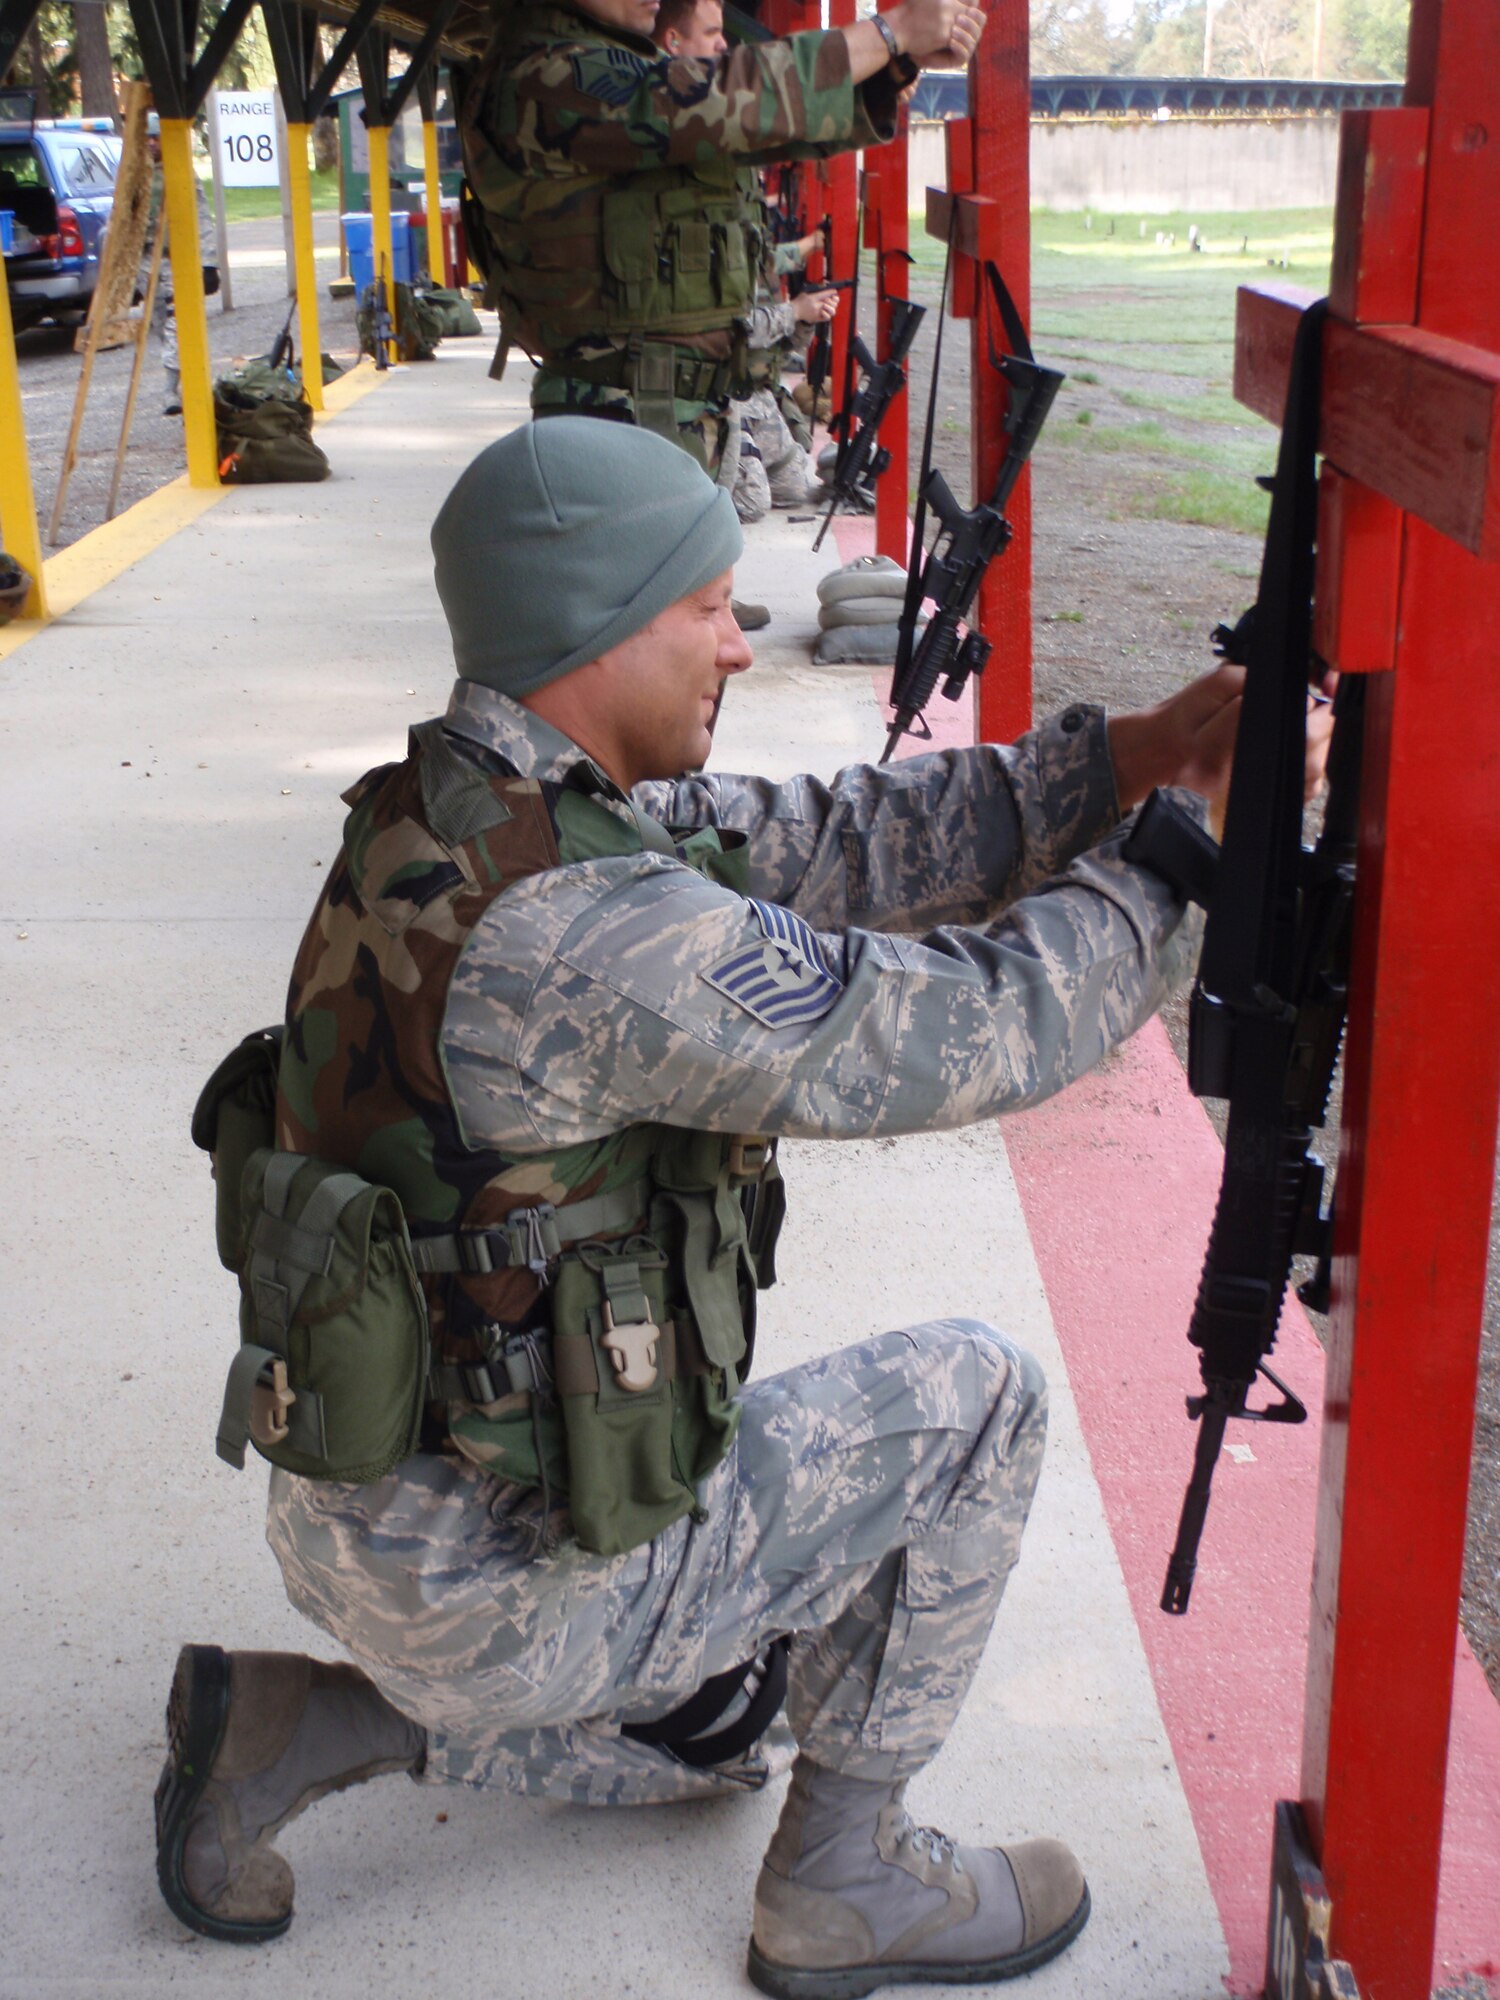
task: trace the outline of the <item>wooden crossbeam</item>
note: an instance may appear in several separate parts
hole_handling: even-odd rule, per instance
[[[974,194],[952,193],[930,186],[926,192],[926,232],[943,243],[951,241],[955,253],[980,261],[996,260],[999,256],[1001,213],[999,203],[992,198]]]
[[[1484,560],[1500,559],[1500,355],[1411,326],[1353,326],[1331,317],[1324,339],[1324,404],[1319,445],[1328,459],[1344,472]],[[1234,390],[1236,398],[1274,423],[1282,420],[1295,324],[1315,295],[1298,287],[1243,287],[1239,294]]]

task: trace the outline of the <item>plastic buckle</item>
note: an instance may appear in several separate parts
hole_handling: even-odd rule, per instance
[[[617,1386],[630,1393],[642,1393],[655,1387],[658,1372],[656,1364],[660,1329],[650,1317],[617,1323],[609,1300],[605,1298],[602,1308],[603,1330],[599,1341],[609,1358]]]
[[[459,1371],[466,1399],[475,1405],[488,1405],[498,1401],[506,1391],[498,1384],[487,1361],[476,1364],[460,1364]]]
[[[730,1179],[735,1181],[756,1182],[763,1178],[775,1155],[776,1139],[764,1134],[748,1134],[734,1136],[729,1148],[727,1170]]]
[[[290,1435],[286,1413],[296,1401],[296,1394],[289,1388],[285,1362],[278,1357],[270,1363],[270,1381],[256,1380],[251,1391],[248,1427],[252,1440],[262,1450],[285,1443]]]

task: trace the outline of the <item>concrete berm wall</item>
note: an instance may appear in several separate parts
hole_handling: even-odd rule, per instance
[[[1061,210],[1093,209],[1148,214],[1194,210],[1217,212],[1333,205],[1339,126],[1336,116],[1220,119],[1177,117],[1167,120],[1033,120],[1029,137],[1032,205]],[[909,170],[915,206],[921,206],[921,188],[945,185],[943,126],[925,122],[911,128]]]

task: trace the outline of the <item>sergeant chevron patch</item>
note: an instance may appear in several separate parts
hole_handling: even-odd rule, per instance
[[[816,933],[800,918],[781,907],[750,898],[746,901],[762,933],[762,939],[741,947],[700,976],[767,1028],[783,1028],[819,1018],[830,1011],[844,990]]]
[[[604,47],[589,49],[573,56],[571,60],[575,83],[579,90],[616,109],[622,108],[631,101],[645,76],[656,66],[649,58],[626,49]]]

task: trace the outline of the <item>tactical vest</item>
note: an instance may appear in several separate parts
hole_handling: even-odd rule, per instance
[[[649,166],[627,173],[529,171],[514,141],[523,108],[505,72],[518,62],[557,43],[589,42],[659,57],[652,45],[555,7],[512,9],[509,28],[498,29],[475,76],[461,121],[466,176],[482,208],[490,253],[487,287],[511,341],[544,360],[560,354],[583,336],[653,339],[727,329],[749,309],[761,256],[761,220],[732,157],[703,150],[691,166]]]
[[[497,900],[525,878],[577,860],[659,847],[742,894],[748,885],[743,837],[697,829],[675,844],[655,822],[627,821],[586,790],[517,776],[499,759],[461,756],[435,721],[414,730],[406,762],[372,771],[349,791],[344,844],[307,930],[292,975],[275,1110],[276,1146],[348,1169],[399,1196],[426,1305],[430,1335],[429,1427],[495,1475],[568,1495],[579,1540],[608,1554],[646,1541],[696,1503],[693,1489],[727,1451],[739,1419],[734,1394],[750,1365],[756,1285],[770,1283],[780,1187],[766,1142],[642,1124],[552,1153],[508,1154],[467,1139],[444,1072],[442,1034],[451,986],[475,928]]]

